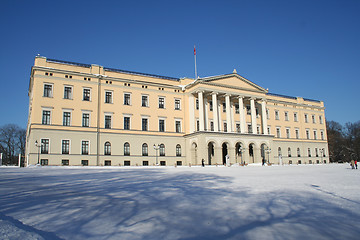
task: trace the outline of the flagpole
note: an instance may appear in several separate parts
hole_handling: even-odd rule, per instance
[[[196,59],[196,49],[194,44],[194,53],[195,67],[195,81],[197,78],[197,72]]]

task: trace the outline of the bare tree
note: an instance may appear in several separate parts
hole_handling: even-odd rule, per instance
[[[25,130],[20,128],[19,126],[12,124],[8,124],[3,126],[0,128],[0,145],[1,145],[0,149],[3,154],[3,164],[16,164],[17,162],[18,155],[19,153],[24,154],[25,152],[25,142],[26,134]]]

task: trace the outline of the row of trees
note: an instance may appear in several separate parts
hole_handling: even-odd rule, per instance
[[[360,121],[353,123],[347,123],[343,126],[337,122],[333,121],[327,121],[327,130],[329,151],[330,161],[333,162],[348,162],[352,160],[360,160]]]
[[[23,157],[25,154],[26,130],[19,127],[19,126],[12,124],[8,124],[1,127],[0,128],[0,153],[2,153],[3,154],[2,159],[2,164],[5,165],[17,165],[18,163],[18,156],[20,153]]]
[[[353,159],[360,160],[360,121],[353,123],[346,123],[343,127],[340,123],[333,121],[327,121],[327,131],[329,151],[330,161],[333,162],[348,162]],[[18,161],[18,156],[20,153],[23,157],[25,154],[26,130],[14,124],[8,124],[0,127],[0,153],[3,153],[3,165],[15,165]]]

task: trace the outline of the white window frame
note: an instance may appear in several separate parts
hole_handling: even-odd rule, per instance
[[[174,119],[174,125],[175,123],[174,127],[175,125],[175,132],[179,133],[183,132],[182,131],[182,119]],[[176,127],[176,122],[180,122],[180,131],[178,132],[176,130],[177,130]]]
[[[280,120],[279,114],[279,110],[275,110],[275,120]]]
[[[286,138],[290,139],[291,138],[291,134],[290,127],[286,127],[285,130],[286,128],[285,132],[286,130]]]
[[[281,127],[276,127],[276,136],[277,138],[281,138]]]
[[[53,108],[49,107],[42,107],[42,109],[41,114],[42,112],[41,119],[41,124],[44,125],[51,125],[52,123],[52,112]],[[48,111],[50,112],[49,123],[50,124],[43,124],[43,119],[44,111]]]
[[[63,155],[70,155],[71,153],[71,139],[61,139],[61,145],[60,154]],[[68,140],[69,142],[69,150],[68,154],[64,154],[62,153],[63,145],[64,144],[62,144],[64,140]]]
[[[40,149],[40,153],[43,154],[50,154],[51,153],[50,150],[51,143],[50,138],[41,138],[40,141],[40,145],[42,148],[42,140],[48,140],[49,144],[48,145],[48,153],[41,153],[41,147]]]
[[[164,96],[158,96],[158,109],[166,109],[166,97]],[[163,99],[163,107],[160,107],[160,99]]]
[[[74,89],[72,85],[64,85],[64,92],[63,99],[72,100],[73,100],[73,89]],[[65,98],[65,88],[67,88],[67,87],[71,89],[71,92],[69,98]]]
[[[294,122],[298,122],[298,113],[296,112],[294,112]]]
[[[105,112],[104,115],[104,129],[112,129],[113,127],[113,123],[114,121],[113,117],[113,113]],[[105,125],[106,127],[106,116],[110,116],[111,117],[110,128],[106,128]]]
[[[82,101],[86,101],[91,102],[92,98],[92,89],[89,87],[83,87],[82,94]],[[85,90],[89,90],[89,100],[85,100],[84,97],[85,97],[84,92]]]
[[[43,97],[53,98],[54,90],[54,84],[52,83],[44,82],[43,85]],[[45,96],[44,92],[45,94],[45,85],[50,85],[51,87],[50,96]]]
[[[141,107],[149,107],[149,95],[147,94],[141,94]],[[146,101],[145,106],[143,106],[143,97],[146,97]]]
[[[124,92],[123,95],[123,105],[128,106],[132,106],[132,93],[128,92]],[[124,104],[126,103],[125,100],[125,96],[128,95],[129,95],[129,104]]]
[[[62,118],[63,122],[62,120],[62,126],[72,126],[72,114],[73,116],[72,111],[72,109],[61,109],[63,110],[62,112],[63,114],[62,113]],[[65,112],[70,113],[70,116],[69,125],[64,125],[64,116]]]
[[[113,103],[113,99],[114,95],[113,97],[114,93],[113,90],[104,90],[105,94],[104,95],[104,103],[111,104]],[[112,93],[111,94],[110,102],[106,102],[106,96],[107,98],[106,94],[108,93]]]
[[[83,125],[83,114],[89,114],[89,126],[86,127],[91,127],[91,112],[93,111],[89,110],[82,110],[81,117],[81,127],[85,127]]]
[[[86,139],[81,139],[80,142],[80,155],[84,155],[82,153],[82,143],[83,141],[87,141],[88,143],[88,154],[84,154],[86,157],[86,155],[90,155],[90,140]]]
[[[174,101],[174,109],[177,110],[181,110],[181,99],[179,98],[175,98]],[[179,108],[176,108],[177,104],[176,105],[176,101],[180,101],[179,102],[178,106],[179,104]]]
[[[300,132],[299,128],[295,128],[295,138],[298,139],[300,138],[299,132],[300,134],[299,130]]]

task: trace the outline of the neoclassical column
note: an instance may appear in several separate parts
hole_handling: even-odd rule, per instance
[[[203,131],[204,131],[204,105],[203,92],[201,91],[198,92],[199,108],[199,123],[200,123],[199,125],[200,129],[198,130]]]
[[[232,129],[231,114],[230,97],[230,94],[226,94],[225,96],[226,110],[226,116],[227,130],[228,132],[232,132]]]
[[[268,135],[267,126],[267,122],[266,107],[266,100],[264,99],[263,98],[261,103],[262,111],[262,122],[263,130],[263,134]]]
[[[251,121],[252,129],[252,133],[255,134],[257,133],[257,129],[256,116],[255,99],[255,98],[251,97],[253,98],[250,98],[251,112]]]
[[[238,98],[239,102],[239,106],[240,120],[240,129],[241,133],[245,133],[245,123],[246,123],[244,107],[243,100],[243,96],[239,96]]]
[[[205,120],[204,127],[205,131],[209,131],[210,130],[209,127],[209,115],[208,110],[209,112],[208,107],[208,100],[206,96],[205,95],[204,102],[204,112]]]
[[[217,132],[219,131],[219,127],[218,112],[218,108],[217,93],[213,92],[212,94],[213,110],[213,115],[214,127],[214,131]]]
[[[195,112],[194,99],[194,95],[192,94],[190,94],[189,99],[189,108],[190,112],[189,117],[190,129],[190,133],[196,132],[195,131]]]

